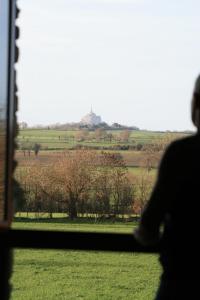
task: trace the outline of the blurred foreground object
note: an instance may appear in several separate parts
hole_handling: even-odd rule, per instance
[[[19,36],[19,30],[15,24],[19,12],[16,6],[16,0],[0,0],[0,233],[6,232],[10,227],[13,215],[13,199],[12,195],[13,187],[13,174],[16,164],[14,161],[15,138],[17,133],[16,117],[17,103],[17,96],[16,77],[15,64],[18,59],[18,49],[15,43]],[[9,299],[10,291],[11,290],[9,282],[11,274],[12,258],[12,254],[10,249],[6,245],[0,237],[0,299],[5,300]]]

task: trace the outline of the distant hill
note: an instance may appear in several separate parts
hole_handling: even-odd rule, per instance
[[[86,128],[90,130],[94,130],[98,128],[101,128],[107,130],[130,130],[140,130],[139,128],[135,126],[131,126],[123,125],[118,123],[114,123],[111,125],[107,124],[106,122],[102,122],[97,124],[86,124],[82,122],[78,122],[76,123],[67,123],[61,124],[59,123],[47,125],[37,125],[29,127],[28,126],[25,128],[36,129],[44,129],[63,130],[75,130],[79,129]]]

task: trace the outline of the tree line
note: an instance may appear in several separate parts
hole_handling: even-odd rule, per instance
[[[138,177],[130,174],[120,154],[116,153],[100,152],[84,150],[77,150],[63,152],[58,160],[47,165],[41,165],[39,161],[29,162],[17,171],[16,176],[17,183],[15,187],[16,211],[33,212],[38,213],[48,212],[51,218],[54,212],[65,212],[71,220],[79,216],[94,215],[102,217],[131,215],[135,213],[140,213],[149,197],[152,187],[153,179],[150,173],[146,171]]]

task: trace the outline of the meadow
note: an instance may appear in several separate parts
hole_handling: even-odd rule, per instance
[[[104,252],[45,250],[34,250],[16,249],[14,252],[14,270],[12,278],[13,291],[11,299],[16,300],[31,300],[78,299],[94,300],[97,299],[122,299],[147,300],[153,299],[159,282],[160,268],[157,255],[133,253],[108,253]],[[68,222],[62,219],[55,221],[44,220],[42,221],[38,220],[37,222],[33,219],[26,222],[17,218],[13,224],[13,228],[28,229],[63,230],[88,231],[119,232],[130,233],[138,223],[126,223],[122,222],[110,223],[78,222],[80,221]]]
[[[115,145],[133,146],[139,144],[149,144],[153,142],[161,139],[167,136],[168,137],[178,138],[178,137],[187,135],[187,133],[181,133],[177,132],[173,133],[165,132],[156,132],[145,130],[134,130],[130,131],[129,140],[124,142],[119,140],[122,130],[106,130],[106,134],[113,134],[113,140],[105,139],[100,139],[98,142],[95,138],[94,139],[95,135],[94,131],[89,131],[87,137],[82,140],[77,138],[78,130],[72,130],[34,129],[24,129],[19,131],[19,134],[17,140],[20,148],[24,148],[23,147],[27,148],[31,146],[31,144],[37,143],[41,144],[42,150],[59,150],[68,149],[72,148],[77,145],[87,146],[106,147],[111,147]]]
[[[29,138],[34,141],[40,139],[41,141],[46,139],[47,141],[51,140],[55,140],[55,141],[59,140],[59,139],[68,141],[68,139],[72,139],[72,136],[76,134],[77,130],[61,130],[49,129],[51,130],[45,129],[21,129],[19,132],[18,139],[21,140],[25,140]],[[130,136],[130,138],[134,138],[136,141],[141,142],[149,141],[150,142],[154,139],[158,138],[163,136],[164,132],[158,132],[143,130],[132,130]],[[115,130],[113,131],[109,130],[105,130],[109,133],[112,133],[117,135],[121,133],[123,131],[121,130]]]
[[[118,253],[79,251],[41,250],[34,250],[16,249],[14,252],[14,270],[12,278],[13,290],[11,300],[28,300],[81,299],[90,300],[101,299],[105,300],[114,299],[119,299],[150,300],[154,298],[159,282],[159,277],[161,272],[157,255],[136,253]],[[38,163],[43,166],[46,166],[57,161],[63,151],[72,148],[78,144],[94,146],[98,146],[97,151],[101,151],[101,147],[107,146],[111,147],[115,144],[126,145],[151,144],[162,138],[165,138],[167,133],[144,131],[132,131],[129,138],[128,142],[123,143],[119,141],[97,141],[93,139],[81,141],[77,141],[75,137],[76,131],[56,130],[29,129],[25,130],[20,130],[18,138],[19,149],[16,153],[16,158],[18,162],[18,167],[17,172],[22,172],[27,163]],[[48,219],[48,213],[44,213],[36,219],[36,214],[30,212],[26,220],[27,213],[17,213],[13,224],[13,228],[24,229],[33,229],[73,231],[113,232],[120,233],[132,233],[133,229],[137,226],[137,222],[128,222],[115,220],[115,222],[103,221],[94,221],[94,219],[78,218],[73,221],[66,218],[67,213],[62,215],[53,213],[53,219]],[[141,177],[146,169],[146,158],[150,159],[150,155],[133,147],[128,150],[112,150],[121,154],[130,174],[133,178]],[[41,144],[41,149],[36,157],[33,151],[24,153],[23,149],[30,150],[34,143]],[[156,178],[157,168],[157,163],[160,158],[160,153],[156,153],[156,162],[150,172],[151,177]],[[168,135],[167,139],[169,140],[180,137],[180,132],[172,135]],[[120,130],[111,133],[120,136]]]

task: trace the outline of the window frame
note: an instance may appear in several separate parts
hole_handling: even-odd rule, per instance
[[[7,12],[8,14],[6,19],[7,23],[7,32],[8,36],[6,41],[7,43],[8,54],[7,59],[7,73],[5,74],[6,78],[6,97],[7,101],[6,106],[6,121],[5,125],[6,129],[5,146],[5,163],[4,172],[5,176],[4,189],[4,220],[0,220],[0,229],[10,227],[12,220],[13,211],[12,198],[13,173],[15,164],[13,160],[14,154],[14,140],[16,133],[16,115],[15,117],[17,97],[16,94],[17,90],[16,89],[15,82],[16,72],[14,68],[14,65],[17,60],[17,53],[18,49],[15,45],[15,40],[17,37],[16,33],[17,29],[15,25],[15,21],[17,10],[15,1],[9,0],[1,0],[1,3],[7,3]]]

